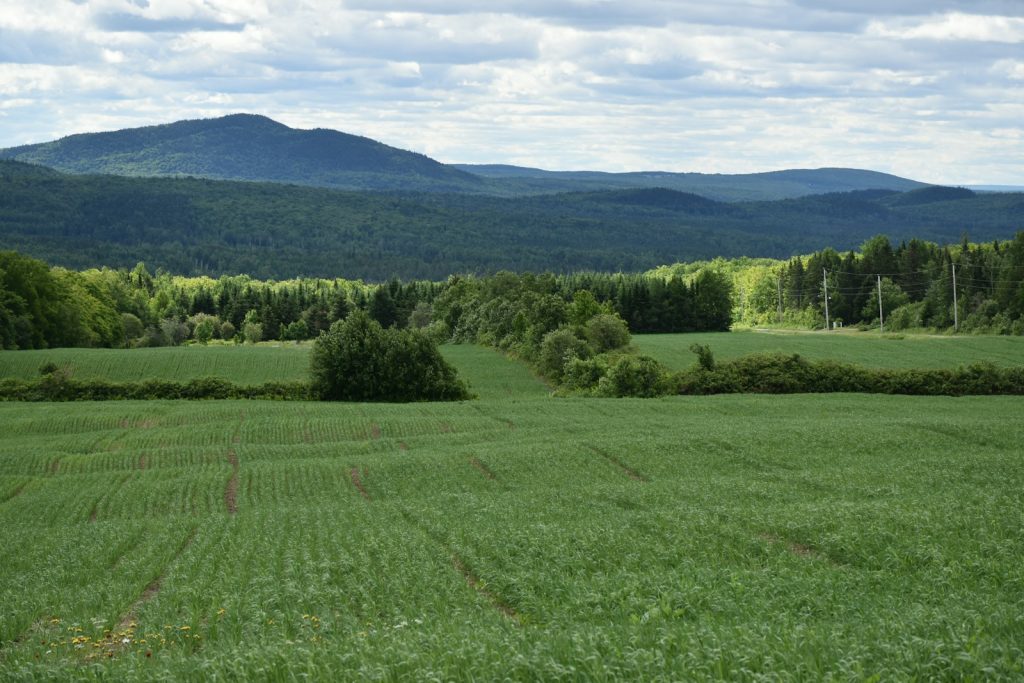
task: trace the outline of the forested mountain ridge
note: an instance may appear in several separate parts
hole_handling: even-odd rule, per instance
[[[919,182],[872,171],[840,168],[798,169],[748,174],[717,174],[656,172],[610,173],[592,171],[556,172],[514,166],[443,164],[421,154],[401,150],[370,139],[328,129],[298,130],[259,115],[237,114],[212,119],[192,120],[109,132],[77,134],[49,142],[0,149],[0,157],[45,165],[70,173],[97,173],[131,176],[189,176],[233,180],[282,182],[339,189],[469,193],[508,196],[659,187],[693,193],[721,201],[770,200],[822,193],[870,189],[905,191],[926,186]]]
[[[394,188],[468,191],[482,184],[481,179],[417,153],[398,149],[370,139],[328,129],[296,130],[259,115],[237,114],[214,119],[192,120],[111,132],[72,135],[55,141],[0,150],[0,157],[41,164],[72,173],[99,173],[130,176],[194,176],[221,179],[285,182],[317,186],[380,189]]]
[[[277,279],[301,275],[382,280],[392,277],[442,279],[453,273],[511,271],[639,271],[669,262],[740,256],[786,257],[831,246],[846,250],[881,232],[898,240],[916,237],[942,243],[957,242],[966,231],[975,240],[1007,239],[1024,226],[1024,194],[934,194],[906,199],[910,194],[881,191],[838,193],[770,202],[726,203],[665,189],[638,189],[508,198],[464,194],[351,192],[280,184],[181,178],[141,178],[63,174],[22,163],[0,160],[0,244],[52,263],[77,268],[97,266],[130,267],[139,261],[181,274],[247,273],[256,277]]]
[[[801,197],[806,195],[872,189],[904,191],[927,187],[924,183],[870,170],[841,168],[797,169],[745,174],[728,174],[645,172],[553,171],[499,164],[487,165],[453,164],[455,168],[476,174],[523,194],[535,193],[659,187],[697,194],[720,201],[754,201]]]

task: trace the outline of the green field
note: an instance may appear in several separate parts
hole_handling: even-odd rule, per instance
[[[950,368],[985,361],[1001,366],[1024,366],[1024,337],[992,336],[881,335],[877,332],[781,332],[744,331],[723,333],[635,335],[632,340],[640,352],[656,359],[671,369],[680,370],[695,364],[697,358],[688,348],[695,343],[708,344],[718,359],[728,359],[754,353],[779,352],[790,354],[797,353],[809,359],[831,359],[870,367],[887,368]]]
[[[70,348],[8,352],[0,352],[0,377],[14,377],[26,379],[38,376],[40,364],[51,362],[70,369],[74,377],[80,379],[103,379],[116,382],[138,381],[154,379],[183,381],[206,376],[220,376],[240,384],[257,384],[270,381],[291,381],[308,379],[310,345],[276,343],[254,346],[218,345],[145,348],[131,350]]]
[[[1019,679],[1024,676],[1024,462],[1024,397],[925,398],[859,395],[674,397],[663,399],[557,399],[524,368],[487,349],[462,345],[444,350],[482,397],[477,401],[395,405],[244,401],[123,402],[51,404],[0,403],[0,521],[4,548],[0,571],[0,679],[329,680],[790,680]],[[134,362],[137,352],[111,352]]]

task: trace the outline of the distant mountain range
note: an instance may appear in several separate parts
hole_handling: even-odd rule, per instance
[[[974,240],[1006,239],[1024,227],[1024,193],[975,193],[967,189],[926,186],[904,192],[876,189],[820,194],[770,201],[725,202],[666,188],[633,188],[508,197],[459,192],[359,192],[276,183],[227,181],[196,178],[146,178],[64,173],[36,165],[0,159],[0,249],[15,249],[59,265],[81,268],[95,266],[131,267],[137,262],[183,274],[247,273],[264,279],[308,275],[382,280],[390,277],[442,279],[453,273],[515,271],[637,271],[672,262],[739,256],[786,257],[831,246],[845,251],[882,232],[897,241],[915,237],[943,243],[956,242],[966,233]]]
[[[195,120],[109,132],[72,135],[58,140],[0,150],[0,157],[44,165],[69,173],[110,174],[128,176],[189,176],[227,180],[263,181],[352,190],[433,192],[515,196],[568,192],[659,187],[698,194],[719,201],[773,200],[816,194],[872,189],[903,191],[924,187],[923,183],[873,171],[837,168],[789,170],[737,175],[662,172],[608,173],[587,171],[559,172],[505,165],[447,165],[420,154],[391,147],[371,139],[326,129],[296,130],[259,115],[237,114],[213,119]]]

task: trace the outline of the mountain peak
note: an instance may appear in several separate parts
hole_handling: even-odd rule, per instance
[[[101,133],[76,134],[51,142],[0,150],[0,157],[45,165],[71,173],[98,173],[135,176],[191,175],[212,178],[280,182],[352,189],[467,189],[481,182],[479,178],[440,163],[424,155],[392,147],[364,137],[327,129],[298,130],[258,114],[236,113],[216,118],[187,120],[166,124]]]

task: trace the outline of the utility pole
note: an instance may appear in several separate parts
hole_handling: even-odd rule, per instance
[[[781,280],[781,276],[777,278],[778,296],[778,315],[777,322],[781,325],[783,318],[783,304],[782,295]]]
[[[955,264],[951,262],[953,292],[954,314],[954,330],[957,331],[959,327],[958,322],[958,308],[957,301],[956,278]]]
[[[878,288],[878,298],[880,321],[880,332],[884,334],[884,318],[882,304],[881,276],[879,275],[877,276]]]
[[[828,301],[827,276],[827,271],[823,269],[824,297],[825,310],[826,324],[826,332],[831,330],[829,314]]]

